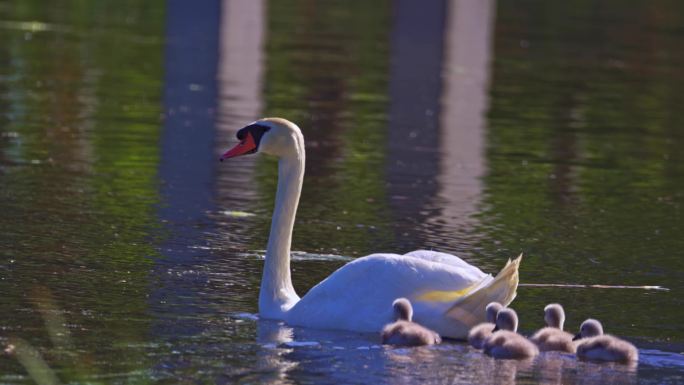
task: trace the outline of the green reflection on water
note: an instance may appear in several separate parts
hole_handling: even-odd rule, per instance
[[[1,66],[0,110],[2,114],[0,161],[2,257],[8,264],[6,279],[0,281],[3,313],[13,314],[5,322],[6,334],[21,337],[45,352],[48,364],[64,368],[60,374],[62,380],[76,379],[102,372],[124,373],[139,369],[146,358],[130,350],[127,345],[146,341],[149,324],[146,313],[147,308],[148,272],[155,251],[150,243],[149,231],[157,225],[153,204],[158,201],[156,172],[159,156],[159,106],[164,8],[162,3],[137,3],[132,1],[90,2],[70,1],[55,7],[47,7],[43,1],[24,1],[5,6],[0,28]],[[65,355],[56,353],[60,347],[52,347],[47,338],[46,320],[35,308],[36,301],[43,300],[25,295],[39,287],[54,298],[54,309],[62,309],[73,338],[73,349]],[[16,363],[2,361],[3,373],[9,366],[17,373]]]
[[[160,347],[149,333],[148,303],[150,256],[156,254],[148,239],[157,225],[153,205],[158,201],[156,172],[159,160],[159,105],[164,7],[161,2],[67,2],[50,7],[33,0],[2,6],[0,42],[0,208],[2,311],[10,314],[5,333],[23,337],[42,350],[49,364],[66,369],[59,375],[69,381],[95,374],[134,373],[149,368],[155,359],[178,363],[177,371],[196,377],[200,367],[209,379],[239,361],[241,374],[261,371],[245,355],[264,353],[255,340],[255,324],[225,320],[222,286],[217,286],[213,329],[194,340],[182,339]],[[522,288],[514,305],[520,309],[526,331],[539,326],[544,302],[560,301],[568,306],[570,328],[589,315],[606,320],[610,331],[639,339],[683,341],[678,293],[682,290],[682,207],[684,184],[682,144],[682,3],[676,2],[593,3],[581,1],[552,4],[538,1],[498,2],[487,160],[489,168],[478,240],[482,239],[483,254],[508,257],[526,251],[521,278],[527,282],[631,284],[660,284],[674,289],[671,293],[577,291]],[[309,161],[293,246],[296,250],[354,255],[397,250],[386,189],[388,127],[386,113],[392,8],[390,2],[296,2],[269,2],[266,74],[266,115],[280,115],[299,122],[307,137]],[[56,356],[35,297],[25,295],[39,285],[48,287],[54,308],[64,309],[78,355]],[[259,213],[271,213],[277,171],[274,162],[261,157],[257,169]],[[300,293],[329,274],[342,262],[295,262],[294,280]],[[259,251],[265,247],[270,215],[244,218],[252,223],[250,244],[237,246]],[[242,271],[229,261],[222,267],[237,276],[250,274],[242,290],[256,300],[259,274]],[[0,372],[22,373],[17,363],[0,356]],[[174,361],[169,350],[181,347],[189,354]],[[446,244],[463,242],[454,236],[440,241]],[[202,291],[211,285],[192,281]],[[85,356],[86,367],[74,364]]]
[[[386,101],[390,12],[389,2],[334,2],[322,7],[303,1],[291,3],[273,3],[269,5],[269,36],[266,56],[268,61],[266,77],[266,115],[283,116],[297,122],[303,130],[307,143],[307,172],[292,246],[298,250],[330,252],[355,256],[381,242],[391,244],[391,235],[386,220],[388,209],[385,200],[384,173],[386,130]],[[264,200],[271,204],[274,198],[277,170],[274,161],[261,160],[258,169],[260,187]],[[259,230],[267,234],[267,223]]]
[[[537,324],[541,302],[563,298],[577,307],[570,315],[569,326],[574,328],[586,316],[604,317],[614,333],[638,337],[683,340],[684,332],[669,327],[684,315],[676,304],[676,292],[682,289],[684,230],[681,208],[684,201],[684,164],[680,149],[684,142],[680,109],[684,74],[682,70],[681,34],[668,33],[684,22],[684,6],[680,3],[637,2],[628,7],[579,1],[560,4],[533,2],[522,8],[503,2],[499,3],[488,143],[489,172],[485,179],[487,191],[482,218],[488,252],[506,254],[522,249],[529,255],[523,263],[522,281],[533,282],[662,285],[674,290],[669,293],[540,290],[523,289],[517,302]],[[581,23],[567,23],[568,14],[579,20],[595,20],[592,29]],[[637,17],[638,22],[613,25],[615,21]],[[648,40],[641,36],[648,30]]]

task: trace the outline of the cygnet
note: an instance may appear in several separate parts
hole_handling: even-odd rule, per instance
[[[628,342],[614,336],[603,333],[603,328],[600,322],[594,319],[587,319],[581,324],[580,331],[573,340],[579,340],[576,349],[576,354],[579,359],[595,361],[631,363],[638,361],[638,351],[635,346]]]
[[[412,321],[413,311],[410,301],[405,298],[398,298],[392,304],[395,315],[395,322],[389,324],[384,327],[381,334],[383,344],[387,344],[409,346],[416,346],[437,344],[441,342],[441,338],[437,333],[418,324]]]
[[[495,358],[506,359],[526,359],[536,357],[539,353],[538,348],[532,343],[524,337],[516,333],[518,325],[518,319],[517,314],[512,308],[504,308],[498,312],[496,319],[496,327],[494,333],[484,342],[484,352],[489,355]]]
[[[485,307],[486,321],[475,326],[468,332],[468,341],[470,345],[477,349],[482,349],[484,342],[492,333],[495,327],[496,318],[498,311],[502,309],[504,306],[497,302],[491,302]]]
[[[538,347],[540,351],[560,351],[570,353],[575,353],[575,345],[573,342],[573,335],[563,330],[565,319],[564,308],[559,304],[554,303],[547,305],[544,309],[544,318],[547,326],[536,332],[530,339]]]

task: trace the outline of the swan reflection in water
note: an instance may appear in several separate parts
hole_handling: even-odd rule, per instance
[[[294,333],[292,328],[285,325],[281,321],[263,320],[258,320],[256,329],[257,335],[257,342],[261,347],[257,354],[256,360],[255,371],[260,374],[258,380],[261,383],[271,384],[281,383],[287,377],[287,373],[299,365],[296,361],[289,360],[286,356],[294,350],[291,348],[282,348],[283,344],[294,341]]]
[[[545,352],[533,360],[498,360],[490,357],[462,342],[448,340],[440,345],[413,347],[381,346],[378,334],[324,330],[288,326],[281,321],[256,320],[256,338],[258,346],[255,369],[247,378],[263,383],[297,382],[324,378],[332,382],[409,383],[479,383],[514,384],[520,381],[540,381],[546,384],[562,384],[566,383],[591,384],[619,383],[624,384],[636,383],[636,367],[627,365],[615,364],[601,364],[577,361],[572,354],[557,352]]]

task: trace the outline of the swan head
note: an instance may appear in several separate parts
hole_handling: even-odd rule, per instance
[[[503,308],[497,313],[496,320],[494,331],[502,330],[506,330],[516,332],[518,327],[518,318],[517,314],[513,309],[509,308]]]
[[[587,338],[602,335],[603,333],[603,329],[602,325],[598,320],[592,319],[587,319],[582,323],[580,327],[580,331],[572,340],[578,340],[583,338]]]
[[[264,118],[253,122],[237,131],[236,137],[240,142],[232,148],[224,153],[220,158],[221,161],[235,157],[259,152],[280,157],[284,157],[297,154],[302,153],[304,144],[302,132],[297,125],[283,118]]]
[[[486,321],[490,323],[495,323],[496,321],[496,317],[498,313],[502,308],[503,310],[503,305],[497,302],[492,302],[487,305],[485,309],[486,315]]]
[[[400,320],[407,321],[411,322],[412,320],[413,311],[412,306],[409,300],[405,298],[399,298],[394,301],[392,305],[394,310],[395,320],[400,321]]]
[[[563,307],[557,303],[553,303],[548,305],[544,308],[544,319],[547,326],[557,328],[563,330],[565,319],[565,315]]]

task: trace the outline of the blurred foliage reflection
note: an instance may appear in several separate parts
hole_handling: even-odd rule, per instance
[[[215,132],[215,148],[235,142],[224,127],[255,113],[289,118],[301,125],[307,140],[307,171],[293,239],[295,254],[293,279],[300,295],[350,259],[375,252],[404,252],[423,247],[453,251],[491,273],[522,250],[521,282],[667,286],[670,292],[521,287],[516,303],[525,332],[541,326],[543,305],[554,300],[566,305],[570,329],[589,315],[603,320],[609,331],[637,341],[640,346],[680,352],[684,339],[679,293],[683,290],[684,123],[680,106],[684,104],[684,3],[677,1],[435,1],[310,1],[212,0],[192,16],[183,1],[0,1],[0,314],[0,346],[15,345],[0,360],[1,383],[27,382],[25,356],[40,357],[63,382],[261,382],[308,382],[327,376],[356,383],[362,366],[369,383],[419,378],[437,382],[464,375],[460,361],[489,373],[489,363],[458,345],[406,354],[367,347],[374,337],[299,330],[254,320],[258,290],[276,184],[276,161],[258,155],[218,165],[207,149]],[[469,161],[484,169],[482,179],[455,179],[462,164],[446,164],[452,153],[446,134],[466,130],[467,123],[444,124],[452,99],[443,97],[451,86],[470,82],[468,72],[450,61],[457,4],[473,14],[492,13],[469,27],[493,39],[465,56],[487,53],[487,76],[477,85],[487,103],[475,136],[485,142]],[[646,353],[638,372],[600,371],[599,380],[616,373],[632,382],[681,378],[682,358],[657,349]],[[510,375],[541,380],[555,376],[572,382],[597,367],[565,362],[513,368]],[[468,209],[449,211],[450,193],[477,191]],[[258,85],[230,81],[258,76]],[[406,365],[407,360],[423,357],[425,366]],[[246,28],[223,28],[247,19]],[[242,39],[257,30],[264,38]],[[173,129],[176,142],[163,140]],[[256,95],[240,95],[245,85]],[[464,83],[447,83],[461,75]],[[468,221],[453,217],[463,211]]]

